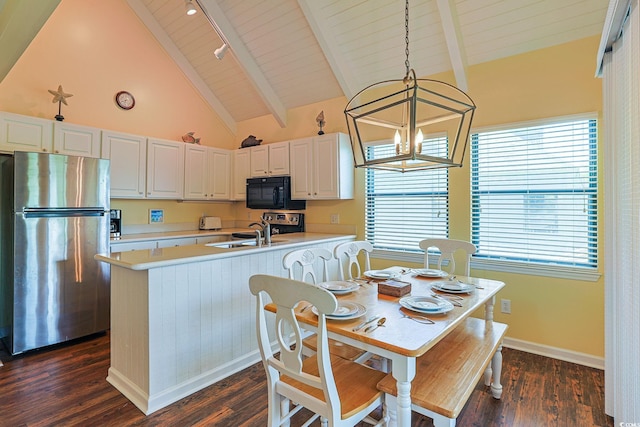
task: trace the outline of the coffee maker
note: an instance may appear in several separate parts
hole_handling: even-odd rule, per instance
[[[121,227],[122,225],[121,210],[117,209],[110,209],[110,237],[117,239],[121,237]]]

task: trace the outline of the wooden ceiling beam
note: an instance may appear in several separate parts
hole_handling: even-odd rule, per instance
[[[197,0],[200,5],[214,26],[219,35],[224,41],[228,43],[229,50],[227,54],[232,54],[236,59],[240,67],[244,72],[250,82],[265,104],[267,108],[281,127],[286,127],[286,120],[287,112],[282,102],[236,31],[234,27],[218,4],[216,0]]]
[[[456,81],[457,87],[465,92],[469,89],[466,75],[466,56],[459,23],[457,17],[453,0],[437,0],[437,5],[449,54],[450,59]]]

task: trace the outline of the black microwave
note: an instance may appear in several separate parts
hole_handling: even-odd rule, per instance
[[[306,200],[291,200],[291,187],[290,176],[280,176],[278,177],[252,178],[247,178],[246,189],[246,207],[253,209],[276,209],[301,210],[306,208]]]

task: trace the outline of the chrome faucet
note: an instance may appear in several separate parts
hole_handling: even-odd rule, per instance
[[[256,229],[257,236],[256,237],[258,246],[261,246],[262,242],[262,234],[264,237],[265,244],[270,245],[271,243],[271,235],[270,224],[261,217],[260,222],[256,222],[249,224],[249,227],[256,225],[260,227],[260,229]]]

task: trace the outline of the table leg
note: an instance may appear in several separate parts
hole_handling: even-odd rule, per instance
[[[502,394],[501,376],[502,364],[502,355],[501,351],[503,347],[500,345],[497,350],[492,359],[491,363],[493,374],[492,380],[491,387],[492,396],[496,399],[500,399]]]
[[[415,376],[416,370],[416,359],[413,357],[400,357],[392,359],[392,374],[397,382],[397,396],[395,400],[396,405],[388,405],[389,427],[411,427],[411,398],[410,394],[411,386],[411,382]]]
[[[494,296],[485,302],[485,320],[488,321],[493,321],[494,317],[494,312],[495,296]]]

